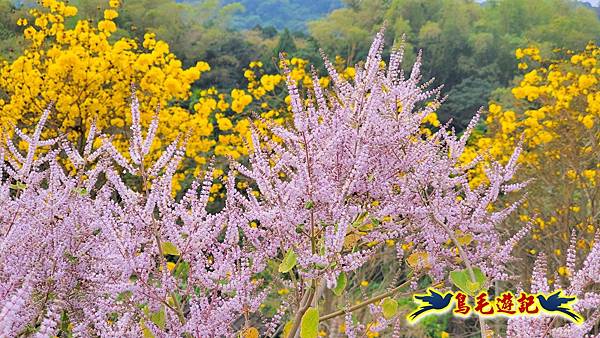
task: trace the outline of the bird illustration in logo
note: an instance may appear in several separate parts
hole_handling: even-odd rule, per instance
[[[428,289],[428,294],[416,295],[414,296],[415,300],[418,300],[421,304],[417,310],[409,315],[410,320],[414,320],[420,315],[429,311],[438,311],[446,309],[450,305],[453,295],[450,291],[444,295],[441,294],[432,289]]]
[[[537,298],[541,306],[545,311],[552,312],[559,312],[573,319],[574,322],[578,323],[583,320],[582,316],[574,312],[572,308],[567,304],[574,301],[575,301],[577,297],[561,297],[561,289],[548,297],[547,298],[543,295],[538,295]]]

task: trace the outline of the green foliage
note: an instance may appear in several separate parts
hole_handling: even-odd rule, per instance
[[[162,242],[162,250],[164,255],[171,255],[178,256],[180,255],[179,251],[173,243],[169,242]]]
[[[164,329],[166,324],[166,315],[164,306],[157,311],[152,313],[151,312],[150,318],[153,323],[159,327],[159,328]]]
[[[335,288],[332,289],[333,293],[337,296],[341,296],[343,293],[346,287],[348,281],[346,272],[341,272],[338,276]]]
[[[443,120],[453,119],[453,124],[461,129],[466,127],[470,121],[474,113],[489,102],[490,94],[502,84],[492,75],[481,74],[483,75],[474,75],[464,79],[447,91],[448,98],[444,105],[446,107],[440,111],[439,118]]]
[[[301,320],[300,335],[301,338],[318,338],[319,316],[319,312],[317,308],[311,307],[304,313]]]
[[[236,14],[233,19],[233,27],[239,29],[245,29],[252,28],[258,25],[267,26],[272,26],[280,30],[286,28],[292,31],[302,31],[306,30],[306,22],[324,16],[332,10],[341,7],[342,4],[340,0],[322,0],[316,1],[294,0],[225,0],[224,4],[240,3],[244,8],[244,12]]]
[[[278,271],[282,273],[286,273],[292,270],[296,264],[297,260],[297,255],[294,251],[293,249],[289,249],[287,253],[279,267]]]
[[[450,272],[450,279],[454,285],[467,294],[471,296],[476,296],[479,291],[483,289],[487,280],[486,276],[483,273],[479,268],[473,268],[472,270],[473,278],[471,273],[467,267],[466,269],[458,271],[454,271]]]
[[[280,36],[279,39],[275,52],[277,53],[279,52],[292,53],[296,52],[297,48],[295,44],[294,40],[289,30],[286,28]]]
[[[13,1],[7,0],[0,0],[0,60],[11,59],[18,55],[20,55],[23,49],[24,42],[17,25],[17,20],[20,18],[25,16],[26,12],[24,8],[16,6]]]
[[[397,301],[391,298],[387,297],[383,301],[382,305],[383,315],[386,319],[390,319],[396,315],[398,311],[399,305]]]

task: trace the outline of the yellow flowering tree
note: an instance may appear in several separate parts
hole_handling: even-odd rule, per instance
[[[577,53],[569,51],[555,50],[552,58],[543,60],[537,48],[516,49],[516,56],[520,61],[519,68],[527,71],[518,85],[511,89],[512,98],[503,105],[497,102],[490,103],[485,121],[486,131],[475,138],[464,160],[469,161],[478,153],[484,153],[488,162],[492,160],[506,162],[512,148],[522,137],[524,148],[520,160],[522,167],[519,176],[533,179],[528,189],[529,193],[518,214],[522,222],[532,218],[534,225],[533,232],[524,254],[533,256],[542,250],[556,258],[550,261],[560,275],[568,275],[564,258],[573,232],[577,238],[577,247],[584,251],[590,248],[600,217],[600,104],[599,66],[600,48],[590,43],[583,51]],[[481,165],[473,173],[481,180],[485,179]],[[519,223],[515,218],[513,224]]]
[[[194,155],[209,151],[214,142],[207,137],[212,133],[212,126],[207,115],[197,112],[193,114],[171,102],[189,99],[191,85],[210,67],[207,63],[199,62],[193,67],[185,69],[175,55],[170,53],[168,43],[156,40],[154,34],[146,34],[143,43],[127,38],[116,39],[112,36],[118,29],[114,21],[118,16],[119,1],[111,0],[103,13],[103,19],[94,25],[87,20],[66,20],[76,15],[77,8],[61,1],[44,0],[28,12],[32,16],[18,20],[28,45],[23,54],[11,62],[6,61],[0,64],[0,121],[4,130],[10,131],[13,123],[25,128],[36,122],[42,110],[52,103],[53,107],[45,137],[65,135],[72,141],[81,146],[93,120],[97,120],[97,128],[108,134],[112,134],[118,147],[126,147],[125,140],[128,133],[131,85],[136,85],[142,113],[142,123],[148,126],[158,106],[161,123],[157,132],[159,141],[153,143],[154,148],[164,147],[166,142],[176,139],[178,134],[192,132],[187,142],[188,153],[200,164],[204,162],[204,157]]]

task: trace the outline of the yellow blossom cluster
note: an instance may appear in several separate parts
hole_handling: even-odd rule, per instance
[[[566,275],[564,257],[572,232],[577,235],[577,247],[584,251],[589,249],[599,224],[600,176],[600,85],[598,81],[600,77],[600,47],[590,43],[582,52],[555,50],[552,59],[541,59],[539,50],[533,47],[517,50],[515,54],[522,64],[521,69],[528,69],[517,86],[511,90],[512,98],[501,104],[497,102],[490,103],[485,121],[485,132],[474,137],[463,158],[464,162],[469,162],[478,154],[484,154],[486,161],[472,172],[478,184],[486,179],[482,168],[491,161],[507,162],[518,140],[523,139],[523,151],[519,159],[522,167],[518,174],[519,179],[534,179],[529,186],[526,202],[519,209],[520,221],[533,220],[534,228],[527,252],[532,255],[542,251],[558,256],[556,270],[562,275]]]
[[[56,0],[43,0],[38,7],[30,9],[31,18],[22,18],[17,23],[24,27],[23,34],[29,44],[23,54],[11,62],[6,61],[0,64],[0,91],[4,99],[0,99],[0,122],[6,131],[14,124],[26,129],[34,125],[43,110],[52,103],[53,107],[45,137],[53,137],[63,134],[81,148],[93,120],[97,120],[97,127],[105,134],[113,135],[116,146],[124,151],[130,122],[129,117],[131,85],[136,85],[142,113],[142,123],[147,126],[158,107],[160,122],[157,141],[153,145],[154,149],[161,148],[176,138],[178,134],[191,133],[187,143],[188,152],[200,165],[205,159],[197,154],[208,152],[215,142],[209,138],[213,129],[208,114],[197,113],[191,114],[185,109],[169,103],[189,99],[191,86],[205,72],[211,69],[207,63],[199,62],[193,67],[185,69],[175,55],[170,53],[168,43],[157,41],[154,34],[146,34],[142,43],[124,37],[116,40],[110,37],[118,29],[114,21],[118,16],[119,0],[108,1],[102,20],[95,24],[88,20],[79,20],[69,25],[64,21],[77,14],[77,8]]]

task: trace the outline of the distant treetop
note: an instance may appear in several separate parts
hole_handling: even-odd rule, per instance
[[[307,22],[313,20],[323,17],[333,10],[342,7],[343,4],[341,0],[238,0],[223,0],[224,5],[237,2],[243,5],[245,9],[242,13],[235,15],[232,22],[233,28],[244,29],[248,29],[254,27],[259,24],[264,27],[268,26],[272,26],[280,30],[286,28],[292,31],[307,31]]]

